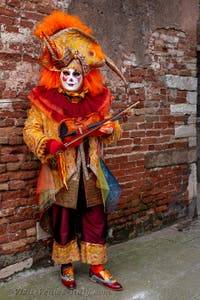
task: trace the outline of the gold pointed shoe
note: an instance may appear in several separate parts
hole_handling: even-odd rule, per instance
[[[104,269],[98,273],[93,273],[90,269],[89,276],[91,281],[101,284],[113,290],[118,291],[123,290],[123,288],[121,284],[112,278],[112,276],[108,270],[106,269]]]
[[[74,276],[74,270],[73,266],[67,266],[69,267],[61,268],[61,281],[63,285],[69,289],[74,289],[76,288],[76,284]]]

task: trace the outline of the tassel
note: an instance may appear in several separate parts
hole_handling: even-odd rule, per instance
[[[58,170],[63,183],[66,189],[68,190],[66,179],[67,179],[67,174],[66,161],[64,152],[60,152],[62,153],[59,153],[57,157],[58,161]]]

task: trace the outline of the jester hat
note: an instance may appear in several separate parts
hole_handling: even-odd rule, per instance
[[[60,11],[54,11],[51,15],[45,17],[41,23],[37,25],[35,32],[36,36],[41,39],[43,46],[42,53],[39,60],[41,65],[46,69],[52,72],[59,72],[62,68],[66,67],[74,61],[72,60],[78,60],[81,65],[84,75],[87,75],[90,71],[106,65],[110,67],[124,82],[126,86],[126,81],[123,75],[111,59],[103,53],[101,47],[95,38],[90,34],[92,33],[91,29],[81,22],[79,18]]]

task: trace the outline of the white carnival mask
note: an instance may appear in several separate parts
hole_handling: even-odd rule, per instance
[[[67,91],[72,92],[76,92],[80,90],[82,86],[83,82],[83,74],[79,71],[75,69],[69,68],[63,68],[60,75],[61,84],[62,82],[62,87]]]

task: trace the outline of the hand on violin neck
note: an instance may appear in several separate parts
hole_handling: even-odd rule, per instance
[[[106,122],[98,129],[93,132],[92,132],[91,136],[101,136],[108,135],[112,134],[115,126],[115,123],[111,121],[108,121]]]
[[[106,121],[108,122],[104,123],[105,124],[101,126],[99,130],[104,134],[108,135],[112,134],[115,127],[115,123],[111,121]]]

